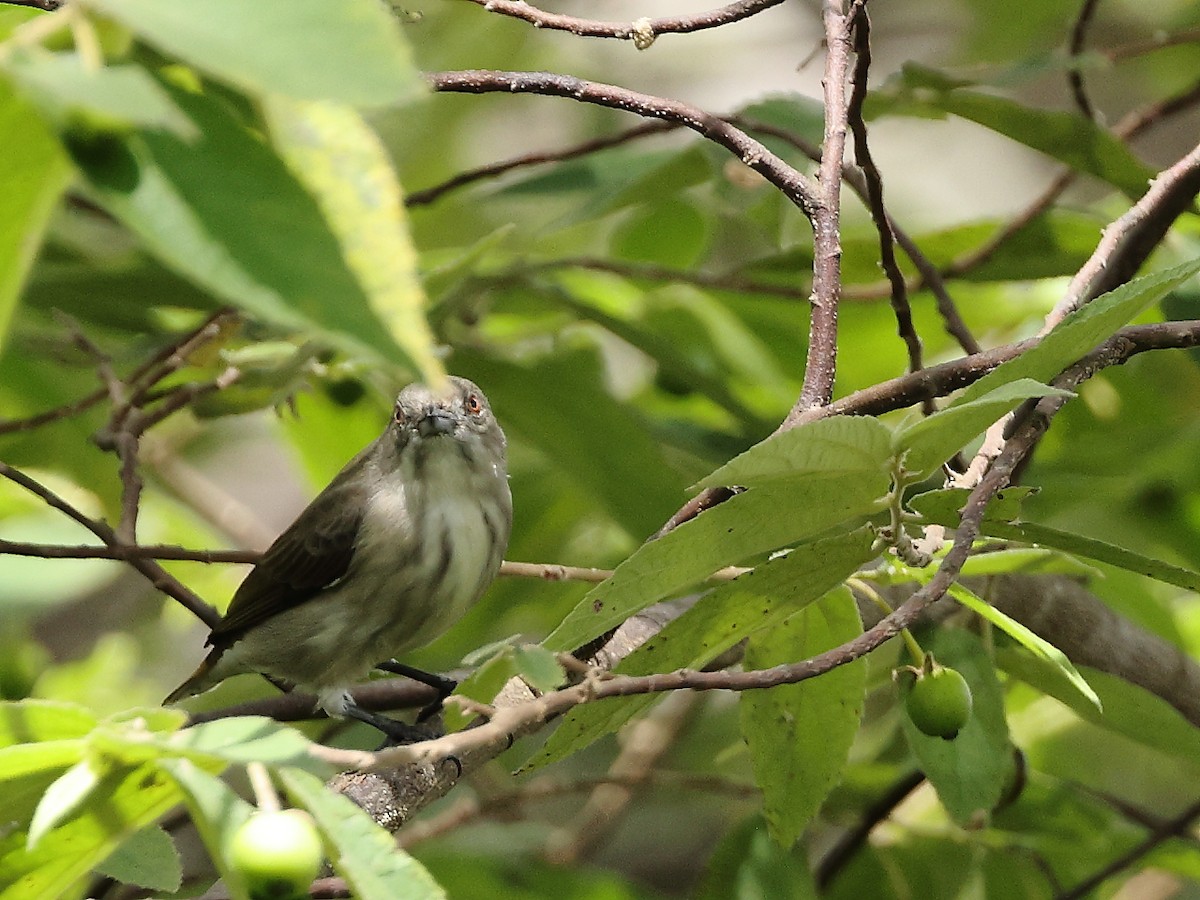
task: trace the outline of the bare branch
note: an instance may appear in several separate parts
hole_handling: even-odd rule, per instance
[[[1103,237],[1089,261],[1081,268],[1068,287],[1066,294],[1047,318],[1041,333],[1046,333],[1069,314],[1094,298],[1128,281],[1138,270],[1178,217],[1191,206],[1200,189],[1200,144],[1176,163],[1159,174],[1153,181],[1149,190],[1124,214],[1105,229]]]
[[[1098,0],[1083,0],[1082,6],[1073,24],[1068,47],[1068,55],[1077,62],[1084,51],[1087,31],[1091,23],[1098,4]],[[1086,90],[1081,72],[1077,66],[1072,66],[1067,73],[1068,83],[1077,108],[1088,119],[1095,120],[1096,114]]]
[[[682,127],[677,122],[651,122],[610,135],[587,141],[555,151],[525,154],[503,161],[463,172],[445,181],[422,190],[411,192],[404,200],[409,207],[431,204],[449,192],[482,180],[494,178],[520,168],[554,162],[559,162],[581,157],[644,137],[663,133]]]
[[[8,5],[25,6],[50,12],[61,8],[66,0],[0,0],[0,4]]]
[[[905,279],[895,258],[892,226],[884,205],[882,176],[871,154],[863,108],[867,93],[868,77],[871,59],[869,14],[865,5],[856,5],[852,12],[852,35],[856,60],[848,109],[848,122],[854,138],[856,161],[864,176],[868,208],[879,236],[880,261],[891,287],[891,305],[897,321],[898,334],[905,343],[909,361],[909,370],[915,372],[922,368],[922,345],[913,323]]]
[[[110,548],[124,549],[128,546],[109,525],[99,520],[92,519],[34,479],[5,463],[0,462],[0,475],[12,481],[40,498],[50,506],[60,511],[90,531]],[[127,560],[133,568],[148,579],[156,588],[174,599],[212,628],[221,618],[216,609],[205,602],[152,559],[133,556]]]
[[[646,18],[631,22],[606,22],[547,12],[519,0],[469,0],[491,12],[525,21],[541,29],[565,31],[580,36],[631,40],[639,50],[648,48],[658,35],[669,33],[687,33],[718,27],[750,17],[764,10],[780,4],[784,0],[740,0],[717,9],[695,15],[652,19]]]
[[[1076,900],[1088,896],[1106,880],[1132,866],[1166,841],[1177,836],[1186,836],[1192,827],[1200,818],[1200,801],[1192,804],[1177,816],[1155,829],[1140,843],[1072,888],[1057,895],[1055,900]]]
[[[691,129],[724,147],[778,188],[810,218],[820,204],[818,188],[805,176],[758,142],[724,120],[698,108],[675,100],[644,94],[613,85],[591,82],[569,76],[550,73],[467,70],[427,74],[427,79],[435,91],[467,93],[527,93],[563,97],[675,123]]]
[[[822,82],[824,94],[824,134],[819,172],[820,202],[813,210],[813,289],[808,349],[803,386],[795,408],[807,409],[827,405],[832,398],[837,356],[837,324],[841,285],[840,194],[847,124],[846,87],[850,50],[850,19],[843,13],[841,0],[823,0],[822,5],[827,51]]]

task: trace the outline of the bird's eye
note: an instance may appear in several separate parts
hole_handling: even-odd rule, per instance
[[[394,406],[393,420],[396,425],[402,426],[406,424],[408,420],[408,416],[404,408],[398,403]]]
[[[472,415],[479,415],[483,410],[483,404],[479,394],[472,392],[467,395],[465,402],[465,407],[468,413]]]

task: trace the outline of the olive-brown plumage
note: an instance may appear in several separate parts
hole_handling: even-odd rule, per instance
[[[213,648],[199,669],[167,698],[168,703],[205,691],[231,675],[252,671],[280,678],[317,693],[322,707],[330,714],[370,718],[350,702],[348,688],[393,655],[431,641],[463,615],[494,579],[508,542],[512,515],[506,468],[505,437],[481,390],[469,380],[451,377],[444,392],[413,384],[398,395],[392,420],[381,436],[353,459],[276,540],[238,588],[226,614],[208,638]]]

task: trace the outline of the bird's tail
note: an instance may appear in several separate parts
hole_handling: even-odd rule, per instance
[[[164,706],[173,704],[189,697],[197,695],[211,689],[221,680],[221,676],[215,675],[213,670],[216,662],[216,654],[210,654],[201,663],[195,672],[165,698],[163,702]]]

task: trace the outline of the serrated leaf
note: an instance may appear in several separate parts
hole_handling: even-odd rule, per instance
[[[417,255],[410,236],[399,181],[379,137],[354,109],[327,102],[302,102],[273,97],[264,104],[274,142],[293,173],[315,197],[340,244],[347,264],[361,285],[370,306],[427,384],[441,383],[446,373],[434,350],[435,339],[423,312],[427,302],[417,272]]]
[[[48,832],[31,851],[25,848],[23,839],[18,845],[7,843],[0,850],[0,884],[9,888],[0,890],[0,900],[15,900],[33,897],[58,897],[67,895],[68,890],[113,852],[129,836],[151,824],[175,805],[181,799],[178,787],[148,764],[114,773],[112,781],[105,779],[103,792],[94,792],[70,820]]]
[[[999,386],[1027,378],[1040,382],[1049,382],[1064,369],[1085,355],[1145,309],[1200,272],[1200,257],[1187,263],[1133,280],[1089,302],[1063,320],[1036,345],[1015,358],[1001,365],[962,392],[950,406],[964,405],[982,397]]]
[[[711,487],[768,485],[775,481],[814,472],[841,473],[868,471],[886,471],[891,457],[891,438],[887,427],[872,417],[835,416],[790,429],[771,436],[722,466],[693,486],[693,490]]]
[[[739,698],[742,734],[749,747],[757,784],[763,792],[764,812],[773,839],[788,848],[799,838],[841,776],[862,715],[866,678],[865,659],[859,659],[810,680],[763,690],[742,692]],[[744,668],[755,670],[798,661],[847,642],[863,632],[854,598],[846,587],[831,592],[817,603],[752,636],[745,649]]]
[[[182,883],[182,866],[179,854],[170,836],[160,826],[154,825],[136,832],[127,839],[103,862],[96,868],[98,872],[125,884],[135,885],[157,892],[172,893],[179,890]]]
[[[421,864],[396,846],[394,838],[346,796],[329,791],[321,780],[304,771],[284,767],[278,773],[292,802],[308,811],[314,818],[330,853],[333,866],[347,882],[353,896],[362,900],[436,900],[446,895]]]
[[[84,707],[52,700],[25,699],[20,701],[0,701],[0,748],[15,744],[22,744],[86,736],[98,723],[97,717]]]
[[[382,4],[368,0],[347,0],[331,5],[325,0],[258,0],[249,6],[240,0],[195,0],[185,3],[163,3],[158,0],[88,0],[88,6],[101,10],[168,55],[178,57],[238,87],[260,94],[282,94],[303,99],[329,99],[360,106],[381,106],[395,104],[416,95],[422,84],[412,63],[396,17]]]
[[[615,670],[619,674],[640,675],[701,667],[746,637],[819,599],[873,557],[871,529],[863,527],[846,534],[802,545],[785,555],[771,559],[733,581],[717,587],[622,660]],[[557,761],[616,730],[659,698],[650,695],[583,705],[570,712],[524,769],[531,769]]]
[[[26,845],[28,849],[33,850],[47,832],[62,822],[78,810],[91,794],[101,787],[102,779],[109,774],[98,771],[91,760],[85,759],[74,765],[61,775],[46,789],[32,817],[27,834]]]
[[[240,872],[228,865],[224,853],[233,835],[254,811],[254,807],[241,798],[213,771],[207,770],[192,760],[183,758],[164,758],[157,762],[157,767],[173,780],[182,793],[183,801],[194,824],[212,859],[235,897],[246,893]],[[224,765],[212,768],[219,771]]]
[[[1083,699],[1101,709],[1100,699],[1071,663],[1064,653],[1023,625],[992,606],[961,584],[953,584],[948,592],[951,597],[997,627],[1031,652],[1057,668]]]
[[[921,769],[934,787],[946,811],[960,824],[968,823],[979,811],[991,811],[1000,799],[1012,775],[1014,765],[1003,701],[1003,692],[987,653],[978,637],[957,629],[941,629],[926,649],[933,652],[940,663],[958,670],[967,681],[973,696],[972,713],[967,723],[952,741],[921,734],[906,714],[901,716],[903,731]],[[910,679],[901,682],[900,703],[905,702]]]
[[[889,482],[887,473],[881,470],[839,474],[815,473],[743,492],[640,548],[616,569],[612,577],[592,590],[543,643],[553,651],[577,648],[645,607],[693,585],[723,566],[740,563],[752,556],[812,538],[840,524],[849,532],[879,508]]]
[[[912,474],[914,480],[919,480],[930,474],[1003,415],[1024,400],[1049,396],[1068,397],[1075,396],[1070,392],[1050,387],[1030,379],[1024,378],[1002,385],[968,402],[957,402],[938,412],[899,429],[894,435],[893,442],[896,454],[902,456],[905,469]]]

